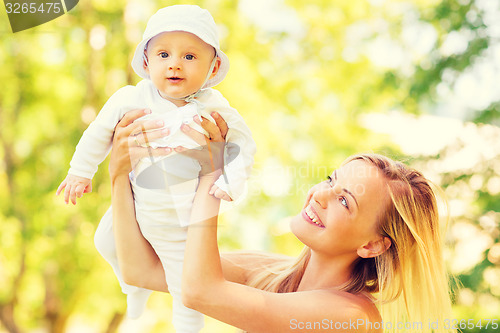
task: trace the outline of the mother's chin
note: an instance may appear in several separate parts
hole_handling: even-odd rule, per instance
[[[301,211],[290,219],[289,223],[291,231],[300,241],[306,245],[310,244],[309,240],[311,232],[311,228],[313,228],[313,226],[305,220]]]

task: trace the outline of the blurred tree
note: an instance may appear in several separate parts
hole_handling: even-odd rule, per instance
[[[0,320],[9,332],[21,332],[42,326],[55,333],[64,332],[70,317],[81,304],[82,299],[89,302],[88,289],[93,283],[97,286],[92,294],[105,308],[100,315],[110,316],[111,323],[123,314],[123,306],[117,306],[115,297],[109,297],[112,289],[99,287],[101,275],[89,283],[90,273],[99,267],[91,239],[96,223],[109,202],[109,197],[101,186],[103,174],[96,178],[94,192],[101,192],[100,198],[90,195],[80,208],[66,208],[54,194],[59,182],[63,179],[72,151],[93,110],[99,109],[105,100],[106,76],[97,73],[101,61],[96,47],[86,47],[100,20],[94,16],[92,3],[84,2],[78,6],[74,15],[68,15],[53,23],[14,35],[7,35],[2,38],[3,59],[6,70],[1,73],[2,82],[8,82],[0,93],[0,116],[2,129],[0,135],[2,162],[1,172],[2,186],[0,190],[2,230],[1,234],[0,277],[3,286],[0,290]],[[114,21],[122,21],[123,10],[107,12],[107,20],[112,26]],[[118,66],[126,68],[127,58]],[[112,59],[119,62],[119,57],[115,54]],[[121,44],[126,44],[123,35]]]

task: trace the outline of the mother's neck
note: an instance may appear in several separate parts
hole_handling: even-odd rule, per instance
[[[356,253],[339,255],[333,258],[313,251],[311,251],[311,255],[297,291],[317,290],[326,289],[335,289],[345,284],[351,277],[354,262],[358,257]]]

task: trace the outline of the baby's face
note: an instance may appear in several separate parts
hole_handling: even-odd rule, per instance
[[[172,102],[178,106],[186,105],[186,103],[175,99],[183,98],[199,90],[203,85],[208,73],[212,61],[215,54],[214,48],[204,42],[199,38],[193,34],[181,31],[175,31],[173,32],[165,32],[156,36],[149,41],[146,53],[148,60],[148,65],[146,71],[162,97]],[[214,77],[219,67],[219,61],[218,61],[210,77]]]

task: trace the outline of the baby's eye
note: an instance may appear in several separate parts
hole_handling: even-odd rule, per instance
[[[158,55],[162,58],[167,58],[168,57],[168,53],[166,52],[162,52]]]
[[[184,57],[188,60],[194,60],[195,59],[194,55],[189,54]]]

